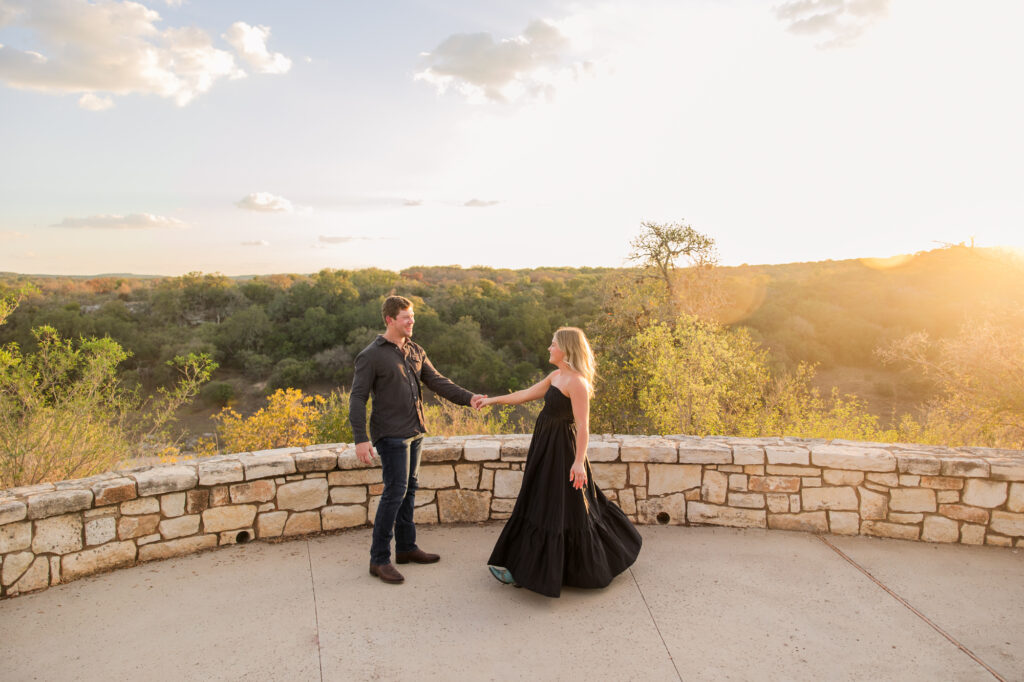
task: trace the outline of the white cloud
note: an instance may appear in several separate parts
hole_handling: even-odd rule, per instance
[[[257,246],[264,247],[270,245],[269,241],[263,240],[253,240],[251,241],[242,241],[241,244],[243,246]]]
[[[507,102],[522,98],[552,98],[557,82],[568,73],[575,74],[586,70],[584,61],[562,66],[571,49],[570,41],[552,21],[536,20],[528,25],[521,35],[496,41],[489,33],[455,34],[442,41],[433,51],[422,55],[428,66],[414,77],[432,84],[441,92],[453,87],[473,102],[488,101]]]
[[[178,219],[146,213],[124,215],[104,214],[82,218],[67,218],[51,227],[60,227],[84,229],[150,229],[173,228],[184,228],[188,225]]]
[[[856,42],[871,25],[888,14],[890,0],[791,0],[774,7],[776,17],[787,24],[787,30],[794,34],[811,36],[818,39],[818,48],[849,47]]]
[[[423,205],[423,200],[405,199],[402,203],[403,206],[410,207],[414,207]]]
[[[292,61],[280,53],[272,53],[267,49],[266,42],[270,35],[270,28],[265,26],[252,26],[244,22],[235,22],[222,37],[232,46],[242,59],[246,61],[255,71],[262,73],[279,74],[286,73],[291,67]]]
[[[159,13],[136,2],[112,0],[93,2],[86,0],[0,0],[0,23],[16,27],[27,37],[34,49],[22,49],[9,45],[0,45],[0,81],[12,87],[57,94],[70,93],[151,94],[171,99],[182,107],[210,89],[218,79],[245,77],[231,52],[215,47],[209,35],[197,27],[173,27],[162,30],[157,26],[161,19]],[[283,55],[270,55],[270,65],[279,64]],[[263,72],[278,73],[270,69],[259,68]],[[101,103],[112,100],[96,97]]]
[[[362,239],[366,239],[361,237],[347,236],[333,236],[321,235],[317,238],[319,242],[329,244],[335,244],[346,243]]]
[[[99,96],[92,92],[88,92],[79,97],[79,106],[84,109],[92,111],[100,111],[107,110],[115,105],[111,97]]]
[[[474,198],[464,203],[463,206],[468,207],[490,207],[499,204],[500,202],[496,200],[480,200]]]
[[[296,211],[291,201],[283,197],[264,192],[256,192],[248,195],[236,203],[236,206],[243,209],[261,212],[279,212],[292,213]]]

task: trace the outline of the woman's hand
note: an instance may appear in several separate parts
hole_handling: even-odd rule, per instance
[[[575,489],[582,489],[587,483],[587,476],[585,467],[583,461],[574,462],[570,472],[570,482]]]

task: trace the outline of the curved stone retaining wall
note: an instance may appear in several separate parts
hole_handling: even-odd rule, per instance
[[[1024,452],[972,448],[949,449],[913,445],[768,438],[593,436],[588,454],[597,483],[635,521],[642,524],[713,525],[779,529],[979,545],[1024,546]],[[360,464],[350,444],[334,444],[218,456],[182,463],[112,472],[89,478],[0,491],[0,597],[13,596],[109,569],[255,539],[295,536],[367,525],[372,522],[382,486],[381,469]],[[424,444],[415,517],[417,524],[476,522],[508,518],[518,493],[530,437],[526,436],[428,438]]]

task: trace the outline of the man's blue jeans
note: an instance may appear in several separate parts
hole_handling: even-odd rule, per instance
[[[377,510],[372,533],[371,564],[378,565],[390,563],[390,547],[393,534],[397,553],[417,550],[415,526],[413,520],[415,497],[418,481],[422,435],[406,439],[400,438],[382,437],[375,442],[374,446],[381,460],[384,487]]]

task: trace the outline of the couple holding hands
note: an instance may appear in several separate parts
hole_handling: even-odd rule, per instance
[[[424,424],[420,383],[453,403],[480,409],[495,404],[512,405],[543,398],[544,402],[529,447],[521,489],[512,512],[488,560],[489,570],[501,582],[521,586],[550,597],[558,597],[562,586],[602,588],[635,561],[643,540],[623,512],[605,497],[593,481],[586,455],[589,433],[589,407],[596,367],[594,357],[583,331],[572,327],[558,328],[549,347],[549,361],[557,368],[536,384],[524,390],[496,397],[474,394],[454,384],[435,369],[421,346],[411,341],[415,319],[412,302],[398,295],[386,298],[381,310],[386,330],[357,355],[350,399],[350,419],[359,460],[368,464],[373,461],[375,447],[381,462],[384,487],[374,522],[370,558],[370,574],[389,584],[405,580],[391,562],[391,541],[394,536],[397,563],[435,563],[441,558],[418,548],[413,516]],[[374,402],[367,437],[366,402],[371,396]]]

